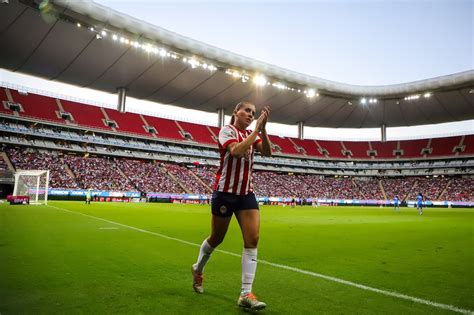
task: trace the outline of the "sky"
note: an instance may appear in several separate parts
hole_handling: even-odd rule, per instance
[[[474,1],[349,1],[282,1],[244,0],[240,1],[126,0],[95,0],[100,4],[179,34],[255,59],[323,79],[357,85],[386,85],[416,81],[474,69]],[[85,103],[115,108],[118,96],[52,82],[0,70],[0,82],[50,91],[59,91],[67,97],[81,100]],[[197,119],[200,123],[216,125],[218,115],[186,110],[128,98],[126,107],[131,111],[188,121]],[[443,136],[474,133],[474,120],[452,124],[417,127],[416,132],[413,128],[388,128],[387,139],[411,139],[415,133],[418,137]],[[380,129],[349,130],[319,128],[305,128],[305,135],[309,138],[327,139],[380,140]],[[267,124],[270,133],[291,136],[297,136],[297,127],[284,128],[277,124]]]
[[[410,82],[465,71],[474,68],[473,40],[474,36],[474,1],[444,0],[426,1],[266,1],[258,0],[230,1],[136,0],[96,0],[96,2],[179,34],[249,57],[285,68],[324,79],[356,85],[383,85]]]

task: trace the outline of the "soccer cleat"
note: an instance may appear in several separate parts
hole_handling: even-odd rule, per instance
[[[258,310],[262,310],[266,307],[266,303],[259,301],[253,293],[249,292],[240,296],[238,300],[238,306],[246,309],[258,311]]]
[[[203,287],[203,277],[202,273],[198,273],[194,264],[193,266],[192,264],[193,285],[193,288],[196,293],[202,294],[204,290]]]

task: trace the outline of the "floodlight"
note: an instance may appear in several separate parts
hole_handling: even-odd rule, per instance
[[[263,85],[267,84],[267,79],[262,75],[257,75],[253,78],[253,82],[258,86],[265,86]]]

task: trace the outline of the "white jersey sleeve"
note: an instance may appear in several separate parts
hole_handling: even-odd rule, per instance
[[[233,142],[239,142],[237,133],[235,129],[228,125],[227,125],[222,128],[221,129],[219,133],[219,143],[225,150],[229,144]]]

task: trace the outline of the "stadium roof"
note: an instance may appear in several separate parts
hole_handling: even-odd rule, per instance
[[[51,80],[113,93],[120,87],[127,88],[129,97],[215,113],[217,109],[224,108],[226,114],[231,114],[236,103],[247,99],[258,105],[268,104],[272,106],[272,123],[295,124],[301,121],[308,127],[360,128],[409,126],[459,121],[474,119],[474,70],[446,76],[403,84],[380,86],[358,86],[334,82],[299,73],[245,57],[174,33],[90,1],[77,1],[55,0],[51,2],[34,0],[1,0],[8,3],[0,6],[0,67],[13,71],[29,74]]]

